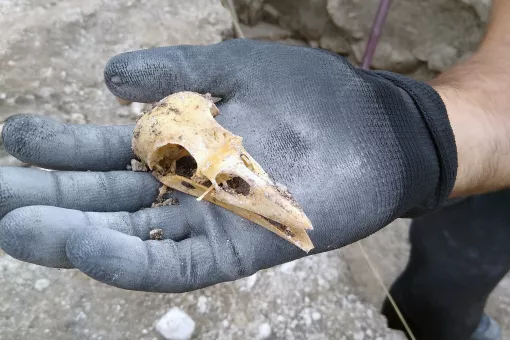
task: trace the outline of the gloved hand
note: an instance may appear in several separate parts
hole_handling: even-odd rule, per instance
[[[316,248],[310,254],[336,249],[372,234],[398,217],[418,215],[438,207],[448,195],[455,181],[457,162],[454,139],[443,103],[437,93],[428,85],[394,74],[356,69],[340,56],[322,50],[246,40],[233,40],[210,46],[183,46],[151,49],[116,56],[105,67],[105,80],[110,90],[118,97],[135,102],[155,102],[174,92],[188,90],[220,97],[218,122],[232,132],[243,137],[246,149],[277,182],[285,184],[312,221],[315,229],[309,233]],[[250,275],[257,271],[305,256],[304,252],[269,231],[217,206],[177,192],[181,205],[147,209],[157,196],[159,184],[150,174],[125,171],[133,155],[130,148],[133,126],[104,127],[87,125],[63,125],[42,117],[20,116],[8,120],[2,133],[6,150],[22,161],[58,171],[49,172],[33,169],[1,168],[0,175],[0,245],[8,254],[21,260],[52,267],[77,268],[93,278],[108,284],[127,289],[166,292],[184,292]],[[163,228],[165,241],[149,240],[149,230]]]

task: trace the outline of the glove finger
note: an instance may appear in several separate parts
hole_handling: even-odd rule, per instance
[[[253,45],[247,41],[241,40],[230,40],[219,44],[204,46],[176,46],[160,48],[155,48],[121,54],[114,57],[107,63],[104,73],[105,83],[113,94],[123,99],[136,102],[156,102],[170,94],[180,91],[192,91],[202,93],[210,93],[214,96],[225,98],[231,96],[238,81],[239,71],[247,65],[243,62],[249,55]]]
[[[49,171],[28,168],[0,167],[0,218],[9,212],[20,207],[35,205],[45,205],[87,211],[105,212],[110,211],[136,211],[143,207],[149,207],[157,197],[160,184],[151,174],[127,171],[97,172],[71,172]]]
[[[191,231],[178,207],[163,207],[143,210],[132,213],[123,212],[107,213],[84,212],[80,211],[47,206],[31,206],[17,209],[6,215],[0,222],[0,247],[8,254],[20,260],[50,267],[65,268],[73,268],[72,264],[68,260],[65,249],[67,241],[74,231],[95,228],[110,228],[116,230],[118,234],[125,234],[134,235],[136,239],[149,240],[150,231],[155,228],[162,229],[164,239],[181,240],[187,237]],[[128,250],[127,245],[124,251]]]
[[[130,161],[135,157],[131,148],[131,142],[134,126],[106,126],[62,124],[50,118],[30,115],[20,115],[9,118],[4,126],[2,133],[2,139],[5,149],[13,156],[24,162],[45,168],[61,170],[85,170],[96,171],[125,170]]]
[[[117,231],[103,228],[78,229],[68,240],[66,248],[67,256],[73,265],[89,276],[104,283],[125,289],[144,291],[177,293],[199,289],[223,281],[229,281],[239,278],[239,273],[229,268],[239,268],[239,263],[231,257],[218,255],[205,235],[193,237],[177,242],[172,240],[154,241],[143,241],[139,238],[123,234]]]

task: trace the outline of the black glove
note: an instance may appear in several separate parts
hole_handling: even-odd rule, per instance
[[[151,49],[116,56],[106,65],[105,76],[107,85],[116,96],[135,102],[155,102],[174,92],[188,90],[221,97],[219,123],[244,139],[246,149],[276,181],[286,185],[315,226],[310,235],[315,247],[311,254],[336,249],[370,235],[398,217],[418,215],[438,207],[449,194],[455,181],[457,162],[454,139],[445,108],[438,94],[428,85],[395,74],[357,70],[340,56],[322,50],[246,40],[234,40],[211,46],[183,46]],[[184,194],[178,194],[179,206],[146,209],[157,196],[159,184],[150,174],[124,171],[133,156],[130,146],[133,126],[110,127],[62,125],[41,117],[22,116],[10,119],[4,127],[3,141],[7,150],[22,161],[49,168],[74,172],[2,168],[0,174],[0,246],[9,254],[21,260],[56,267],[75,267],[99,281],[127,289],[168,292],[183,292],[250,275],[257,271],[305,256],[304,252],[269,231],[226,210]],[[165,241],[149,240],[149,230],[163,228]]]

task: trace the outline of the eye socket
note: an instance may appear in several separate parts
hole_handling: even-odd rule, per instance
[[[176,161],[176,167],[175,172],[176,174],[184,177],[191,178],[195,173],[197,169],[197,164],[194,158],[190,155],[181,158]]]
[[[233,178],[229,180],[226,182],[229,188],[233,189],[237,194],[240,194],[244,196],[248,196],[250,192],[250,186],[245,180],[240,177],[233,177]]]
[[[185,148],[177,144],[168,144],[158,149],[155,153],[155,155],[158,159],[155,166],[155,169],[162,174],[165,175],[169,173],[173,173],[191,179],[197,170],[197,164],[195,160]]]
[[[250,193],[251,187],[247,181],[240,177],[231,177],[227,175],[223,174],[219,174],[217,178],[219,185],[224,190],[232,193],[239,194],[247,197]],[[222,180],[218,181],[218,178],[222,178]]]

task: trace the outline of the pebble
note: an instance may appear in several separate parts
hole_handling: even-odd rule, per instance
[[[203,314],[204,313],[206,312],[208,308],[207,304],[208,300],[207,297],[206,297],[202,295],[198,297],[197,307],[199,312]]]
[[[257,273],[254,274],[246,278],[246,289],[247,291],[251,291],[251,290],[254,286],[258,278],[258,277]]]
[[[85,124],[87,123],[87,119],[86,116],[80,113],[72,113],[67,119],[70,123],[75,124]]]
[[[43,78],[49,78],[53,73],[53,68],[49,67],[50,68],[42,68],[40,71],[40,76]]]
[[[313,314],[311,315],[313,320],[316,321],[321,319],[321,314],[318,312],[315,311],[311,313]]]
[[[34,287],[37,291],[42,291],[47,288],[49,287],[50,283],[51,282],[47,279],[39,279],[35,282]]]
[[[258,334],[257,339],[268,339],[271,335],[272,330],[270,325],[267,323],[262,323],[258,328]]]
[[[150,234],[150,239],[153,240],[163,240],[164,234],[162,229],[154,229],[152,230],[151,230],[149,234]]]
[[[132,102],[130,106],[131,113],[135,116],[138,117],[142,115],[145,108],[145,104],[143,103]]]
[[[365,337],[365,333],[363,332],[358,332],[354,334],[353,337],[354,340],[363,340]]]
[[[288,262],[281,265],[279,269],[280,269],[280,271],[286,274],[290,274],[293,273],[295,267],[297,263],[295,262],[297,261],[291,261],[293,262]]]
[[[309,47],[315,48],[319,48],[320,45],[318,41],[312,40],[310,41],[308,41],[308,44],[311,46]]]
[[[0,93],[0,99],[5,100],[7,97],[6,93]]]
[[[195,322],[182,310],[180,308],[174,307],[167,312],[155,325],[157,332],[167,340],[186,340],[190,339],[195,329]]]
[[[144,172],[148,171],[148,167],[142,162],[132,159],[131,162],[131,170],[135,172]]]
[[[48,99],[55,93],[55,90],[53,88],[49,87],[41,87],[37,92],[37,93],[41,98]]]

